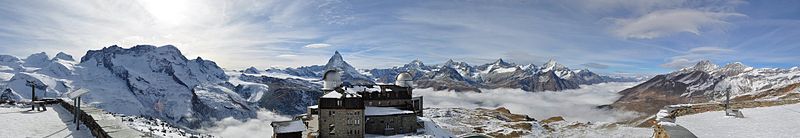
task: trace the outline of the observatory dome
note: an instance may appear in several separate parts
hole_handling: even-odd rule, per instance
[[[323,78],[324,83],[323,90],[333,90],[338,87],[342,85],[342,82],[341,75],[338,71],[334,70],[329,70],[324,73]]]
[[[399,74],[398,75],[396,79],[395,85],[403,87],[411,87],[413,84],[413,78],[410,73],[404,72]]]

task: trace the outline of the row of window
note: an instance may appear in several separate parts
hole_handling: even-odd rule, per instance
[[[351,135],[359,135],[361,134],[361,130],[348,130],[346,134]],[[329,135],[336,135],[336,131],[335,126],[331,125],[329,128],[330,132],[329,130]]]
[[[361,111],[353,111],[351,112],[345,112],[345,115],[361,115]],[[329,116],[333,116],[336,115],[336,111],[329,111]]]

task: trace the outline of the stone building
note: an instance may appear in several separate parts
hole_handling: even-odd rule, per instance
[[[365,107],[360,96],[354,93],[342,93],[335,91],[331,91],[319,99],[318,114],[318,136],[326,138],[356,138],[364,136],[364,130],[365,126],[364,122],[365,114]]]
[[[272,122],[270,125],[273,127],[274,131],[273,138],[297,138],[302,137],[302,132],[306,130],[306,124],[300,120],[293,120],[291,121],[282,121]]]
[[[393,84],[381,84],[370,86],[343,86],[339,72],[334,70],[326,72],[323,76],[324,83],[322,88],[325,93],[319,100],[318,105],[308,107],[308,112],[300,117],[307,125],[306,133],[303,134],[309,137],[332,138],[360,138],[366,135],[391,135],[415,133],[424,126],[418,119],[422,114],[423,105],[421,96],[413,96],[412,78],[409,73],[401,73],[397,78],[398,81]]]

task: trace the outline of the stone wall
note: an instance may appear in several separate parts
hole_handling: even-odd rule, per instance
[[[321,138],[363,138],[365,133],[363,131],[365,127],[364,122],[364,109],[319,109],[319,118],[318,122],[319,128],[319,133],[318,133]]]
[[[365,130],[367,134],[388,135],[404,134],[409,133],[416,133],[416,130],[420,128],[420,126],[416,119],[416,114],[410,114],[387,115],[383,116],[367,116],[366,119],[366,130]]]

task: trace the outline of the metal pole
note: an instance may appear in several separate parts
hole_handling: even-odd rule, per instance
[[[79,119],[80,115],[77,111],[76,114],[76,116],[79,118],[76,118],[76,122],[78,122],[74,125],[76,125],[76,130],[80,130],[80,121]],[[80,99],[82,98],[78,97],[77,98],[77,104],[76,108],[78,109],[80,108]],[[79,111],[81,110],[77,110]]]
[[[32,81],[27,81],[27,83],[30,87],[31,85],[31,90],[32,94],[31,101],[32,111],[36,110],[35,109],[35,105],[36,107],[35,103],[36,99],[35,90],[35,83]]]
[[[77,102],[77,98],[73,99],[73,101],[74,113],[73,111],[74,115],[74,118],[73,123],[76,123],[77,125],[78,115],[77,117],[78,113]]]

